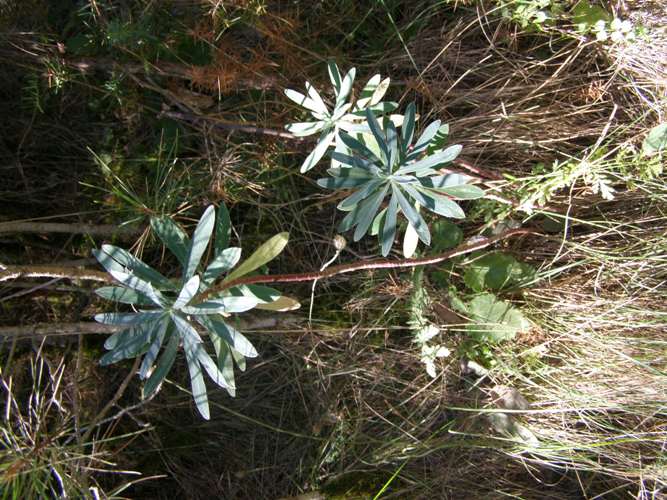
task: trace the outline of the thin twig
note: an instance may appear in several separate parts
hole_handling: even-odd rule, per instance
[[[137,357],[132,367],[127,375],[120,385],[112,398],[98,414],[89,425],[87,431],[82,437],[81,442],[87,443],[98,423],[102,421],[106,415],[120,399],[124,393],[138,368],[141,361],[141,357]]]

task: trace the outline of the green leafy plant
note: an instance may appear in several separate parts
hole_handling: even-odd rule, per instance
[[[460,152],[463,146],[455,145],[429,152],[441,127],[440,121],[435,121],[428,126],[413,144],[413,136],[415,129],[415,106],[412,102],[407,109],[400,136],[395,125],[391,120],[385,119],[383,129],[371,110],[366,110],[367,123],[377,148],[370,147],[345,132],[340,133],[341,140],[351,151],[352,155],[336,152],[331,157],[343,165],[327,170],[331,177],[317,180],[320,186],[330,189],[352,189],[356,191],[338,204],[338,209],[349,213],[339,224],[339,231],[344,232],[355,228],[354,241],[360,240],[371,228],[379,237],[382,255],[388,255],[395,238],[399,210],[409,221],[405,239],[411,242],[403,247],[407,257],[412,254],[418,238],[427,246],[431,242],[430,229],[418,211],[421,206],[439,215],[460,220],[466,215],[454,199],[477,199],[485,194],[480,188],[468,184],[470,177],[456,173],[444,174],[437,169],[452,162]],[[390,198],[387,206],[381,210],[382,202],[388,194]]]
[[[280,233],[263,244],[246,260],[235,268],[240,259],[241,248],[228,247],[232,223],[223,204],[216,220],[215,209],[210,205],[201,217],[191,240],[172,219],[165,217],[152,219],[151,224],[153,230],[182,265],[182,276],[175,281],[167,278],[123,249],[105,244],[93,254],[120,285],[103,287],[95,291],[99,296],[134,308],[134,312],[124,313],[113,312],[95,315],[96,321],[122,328],[106,340],[105,347],[109,350],[99,362],[104,365],[143,355],[139,376],[144,379],[143,398],[157,391],[174,363],[179,346],[183,345],[191,381],[192,393],[198,410],[205,419],[210,418],[207,393],[203,375],[204,370],[215,383],[235,396],[234,363],[243,371],[246,366],[246,358],[256,357],[258,353],[249,340],[230,324],[230,314],[256,309],[283,310],[298,307],[298,303],[267,287],[258,285],[236,286],[217,294],[210,291],[215,281],[224,273],[228,273],[222,282],[228,282],[256,270],[277,256],[287,244],[288,233]],[[215,362],[206,350],[196,324],[208,333],[215,350]],[[215,236],[211,260],[205,268],[199,265],[214,232]]]
[[[497,291],[508,288],[523,286],[535,278],[536,271],[531,265],[518,261],[511,255],[500,252],[491,252],[472,262],[467,267],[464,274],[464,281],[469,288],[476,292],[481,292],[488,289]]]
[[[661,123],[650,130],[643,142],[642,147],[642,153],[647,156],[655,155],[664,151],[667,147],[667,123]]]
[[[345,149],[338,134],[340,129],[350,132],[368,132],[368,127],[363,123],[366,110],[380,114],[389,112],[397,108],[397,103],[381,102],[388,88],[390,82],[389,77],[383,80],[379,74],[374,75],[365,86],[356,102],[348,102],[357,70],[353,67],[343,78],[337,65],[333,62],[328,62],[328,68],[329,77],[334,88],[335,103],[330,111],[320,94],[308,81],[305,85],[307,96],[294,90],[286,89],[285,93],[288,98],[310,111],[314,121],[293,123],[286,126],[288,131],[297,136],[307,136],[320,133],[317,145],[304,161],[301,167],[302,174],[314,167],[323,157],[331,145],[335,144],[337,150]]]

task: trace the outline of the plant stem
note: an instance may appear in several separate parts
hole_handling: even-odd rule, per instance
[[[335,266],[316,272],[269,275],[248,276],[225,282],[210,288],[199,296],[198,299],[204,299],[212,295],[235,286],[252,284],[284,282],[304,282],[329,278],[338,275],[362,270],[408,268],[439,263],[457,256],[485,248],[495,243],[513,236],[532,234],[540,234],[531,230],[523,229],[517,229],[504,232],[498,235],[478,240],[471,243],[465,243],[452,250],[432,256],[415,259],[390,260],[386,259],[378,259],[365,262],[356,262]]]

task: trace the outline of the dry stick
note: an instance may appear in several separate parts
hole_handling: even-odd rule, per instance
[[[0,263],[0,282],[6,281],[11,279],[26,278],[53,278],[82,279],[109,283],[113,283],[114,279],[107,273],[93,270],[83,269],[76,269],[64,267],[52,266],[33,266],[29,265],[21,266],[2,266]]]
[[[356,262],[334,266],[318,272],[287,274],[248,276],[225,282],[223,281],[220,285],[212,287],[200,295],[198,299],[204,299],[211,295],[236,286],[263,283],[290,282],[302,282],[325,279],[338,275],[362,270],[408,268],[422,266],[439,263],[457,256],[480,250],[502,240],[515,236],[532,234],[541,235],[535,231],[526,229],[516,229],[507,231],[495,236],[482,238],[474,242],[461,245],[452,250],[432,256],[415,259],[404,259],[400,260],[378,259],[365,262]]]
[[[0,222],[0,233],[47,233],[86,234],[102,236],[133,236],[141,233],[142,229],[137,227],[129,226],[121,226],[109,224],[98,225],[78,223],[53,223],[39,222],[17,221],[12,221],[8,222]]]
[[[63,337],[84,334],[112,334],[123,329],[117,325],[109,325],[93,322],[79,322],[77,323],[41,323],[23,326],[8,326],[0,327],[0,337],[9,337],[21,339],[35,337],[42,337],[46,336],[57,337]]]

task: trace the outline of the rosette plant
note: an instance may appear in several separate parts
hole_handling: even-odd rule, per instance
[[[145,382],[142,393],[144,399],[157,391],[174,363],[179,347],[183,347],[190,377],[193,397],[199,411],[204,418],[211,418],[203,371],[218,385],[226,389],[231,396],[235,396],[234,363],[243,371],[246,366],[246,358],[256,357],[258,353],[250,341],[231,324],[231,315],[252,309],[287,310],[299,307],[297,302],[268,287],[257,285],[235,286],[218,293],[212,288],[219,277],[227,273],[222,283],[229,282],[256,270],[279,254],[288,242],[288,233],[278,234],[263,244],[246,260],[235,268],[241,257],[241,248],[229,246],[231,225],[227,209],[222,204],[216,221],[214,206],[208,207],[199,221],[191,239],[171,218],[152,218],[151,228],[182,265],[182,276],[177,279],[169,279],[125,250],[107,244],[93,253],[119,285],[99,288],[96,293],[103,298],[132,306],[133,312],[113,312],[95,315],[96,321],[121,328],[106,340],[105,348],[109,350],[99,361],[104,365],[143,355],[139,375]],[[207,333],[214,347],[215,360],[206,350],[200,331]],[[215,232],[209,264],[203,268],[201,261]]]
[[[320,186],[330,189],[351,189],[355,191],[338,204],[338,210],[349,212],[339,224],[339,231],[344,232],[354,228],[354,241],[358,241],[371,229],[378,234],[383,257],[389,254],[395,238],[398,212],[402,213],[407,220],[406,239],[413,239],[415,243],[404,244],[404,253],[410,257],[419,238],[425,245],[430,245],[430,232],[427,224],[419,212],[420,207],[445,217],[460,219],[465,216],[463,210],[454,200],[464,200],[480,198],[485,194],[480,188],[468,184],[470,177],[457,173],[442,173],[438,169],[454,160],[463,148],[458,144],[440,150],[436,138],[441,128],[441,121],[435,121],[426,127],[417,140],[413,142],[415,127],[415,104],[411,103],[407,108],[400,135],[393,121],[384,118],[384,129],[371,110],[366,110],[366,117],[372,139],[368,141],[359,140],[344,132],[339,133],[341,140],[349,148],[351,155],[334,151],[331,157],[343,166],[327,170],[331,177],[317,180]],[[381,208],[387,195],[390,199],[385,207]]]
[[[343,78],[337,65],[333,62],[328,62],[328,73],[333,86],[335,101],[331,111],[318,91],[308,81],[305,85],[307,96],[292,89],[286,89],[285,93],[288,98],[311,112],[314,121],[293,123],[286,125],[286,130],[298,137],[320,134],[317,145],[304,161],[299,170],[303,173],[314,167],[323,157],[331,145],[335,145],[338,151],[345,146],[340,142],[339,133],[340,129],[350,132],[367,132],[369,127],[364,123],[366,110],[379,114],[390,112],[398,107],[397,103],[389,102],[381,102],[388,88],[390,81],[389,77],[383,80],[379,74],[374,75],[365,86],[356,102],[348,101],[353,85],[357,69],[352,68]]]

